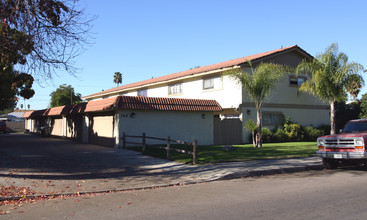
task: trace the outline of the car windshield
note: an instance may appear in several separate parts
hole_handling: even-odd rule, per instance
[[[367,121],[365,122],[350,122],[345,125],[343,132],[349,133],[352,132],[358,132],[367,131]]]

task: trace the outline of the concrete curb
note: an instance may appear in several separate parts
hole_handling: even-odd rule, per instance
[[[264,170],[249,171],[234,173],[221,178],[220,179],[226,180],[240,178],[249,177],[253,177],[266,176],[280,174],[291,173],[307,171],[312,170],[320,170],[324,169],[323,165],[312,165],[308,166],[292,167],[274,169]]]
[[[238,172],[227,175],[226,176],[213,179],[196,181],[190,181],[180,182],[168,184],[162,184],[143,187],[129,188],[124,188],[109,190],[82,191],[74,193],[60,193],[52,194],[32,195],[24,197],[20,196],[12,197],[0,197],[0,201],[13,201],[23,199],[49,198],[64,196],[84,195],[89,194],[95,194],[116,192],[133,191],[146,190],[166,187],[179,186],[198,184],[208,182],[218,181],[252,177],[266,176],[280,174],[301,172],[305,171],[314,170],[320,170],[324,169],[323,165],[307,165],[305,166],[291,167],[271,169],[265,169],[261,170],[251,171]]]

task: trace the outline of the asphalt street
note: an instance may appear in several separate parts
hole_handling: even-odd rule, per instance
[[[182,186],[169,187],[147,190],[132,191],[95,195],[95,194],[54,199],[18,205],[8,205],[0,207],[0,209],[7,210],[8,214],[0,216],[0,219],[365,219],[367,214],[365,206],[367,202],[367,189],[365,185],[367,181],[367,172],[360,168],[345,168],[334,170],[320,170],[260,177],[252,177]]]

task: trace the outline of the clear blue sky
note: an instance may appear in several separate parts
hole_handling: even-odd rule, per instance
[[[25,105],[30,104],[31,109],[43,109],[49,106],[50,98],[49,94],[61,84],[71,84],[77,92],[84,96],[114,87],[113,74],[118,71],[123,74],[123,85],[138,81],[186,70],[196,66],[203,66],[297,44],[309,53],[314,56],[321,52],[333,42],[339,43],[339,51],[344,52],[349,56],[350,61],[360,62],[367,69],[367,0],[309,0],[305,1],[283,0],[259,0],[255,1],[243,0],[133,0],[84,0],[87,13],[99,16],[94,22],[94,44],[89,47],[86,52],[76,59],[76,65],[82,69],[77,78],[71,76],[61,71],[54,77],[53,81],[36,83],[34,87],[36,94],[32,99],[26,100]],[[364,77],[367,83],[367,72]],[[362,93],[366,93],[367,89],[363,89]],[[20,101],[18,106],[24,102]]]

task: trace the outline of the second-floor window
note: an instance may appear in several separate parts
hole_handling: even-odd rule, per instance
[[[138,90],[137,95],[143,97],[147,97],[147,89],[141,89],[143,90]]]
[[[306,80],[306,79],[307,78],[303,77],[290,76],[289,79],[289,85],[292,86],[297,87],[303,84]]]
[[[214,76],[216,77],[212,77],[203,79],[203,90],[218,89],[222,88],[222,80],[221,76]]]
[[[178,84],[173,84],[168,86],[168,94],[171,95],[178,94],[182,94],[182,83],[176,83]]]

